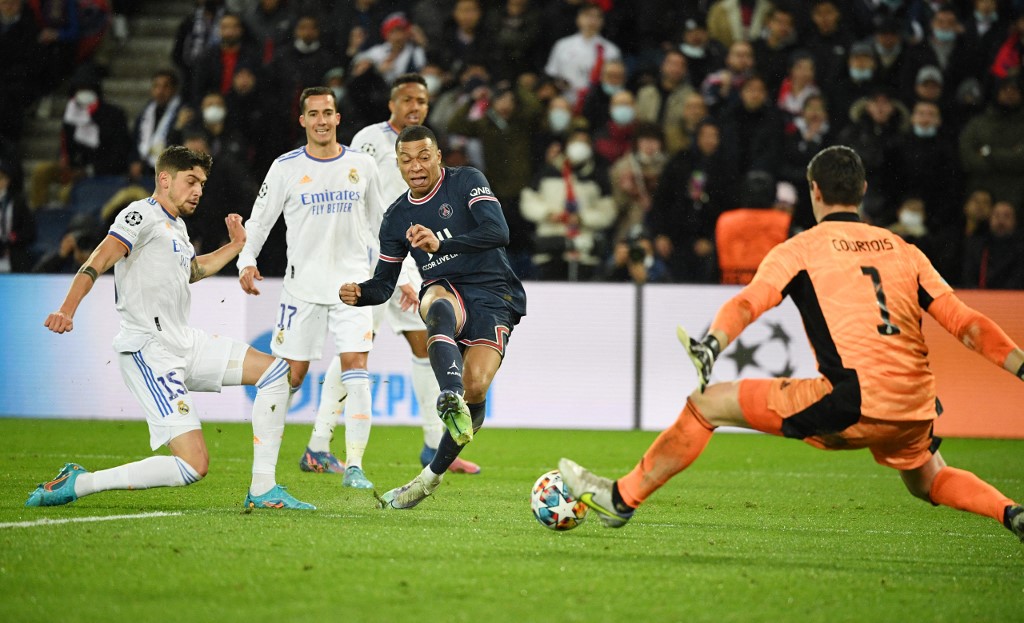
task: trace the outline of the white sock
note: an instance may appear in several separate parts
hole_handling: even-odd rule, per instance
[[[437,448],[445,429],[444,424],[437,415],[436,403],[440,390],[428,357],[420,358],[413,356],[412,379],[414,391],[419,407],[423,430],[425,444],[429,447],[435,449]]]
[[[186,461],[174,456],[159,455],[150,457],[142,460],[108,469],[82,474],[75,480],[75,494],[80,497],[107,490],[138,490],[156,487],[166,487],[183,486],[197,482],[202,478]]]
[[[353,466],[361,467],[362,458],[369,439],[371,424],[372,406],[368,372],[364,369],[353,369],[342,372],[342,381],[348,394],[344,410],[345,425],[346,457],[345,461],[346,467]]]
[[[308,445],[309,449],[315,452],[325,452],[330,450],[330,443],[333,438],[334,430],[343,412],[344,404],[347,397],[347,392],[343,383],[340,361],[340,357],[333,357],[326,373],[322,388],[320,400],[314,425]]]
[[[257,391],[252,410],[253,452],[252,480],[250,491],[253,495],[262,495],[276,485],[275,474],[277,461],[283,435],[285,419],[291,394],[289,383],[289,366],[284,360],[276,359],[256,383]]]
[[[423,468],[420,475],[423,479],[423,480],[429,484],[435,485],[439,483],[443,479],[443,474],[435,474],[430,468],[429,464]]]

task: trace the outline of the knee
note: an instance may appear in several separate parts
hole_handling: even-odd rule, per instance
[[[456,322],[456,317],[454,308],[449,300],[443,299],[438,299],[431,304],[426,313],[424,318],[428,333],[434,334],[440,331],[451,330],[454,326]]]
[[[917,498],[932,504],[931,493],[931,480],[921,478],[914,474],[903,472],[901,474],[904,485],[910,494]]]
[[[208,473],[209,469],[209,458],[208,454],[204,452],[188,456],[179,456],[178,458],[188,464],[199,478],[200,479],[204,478]]]
[[[467,403],[478,403],[485,400],[489,386],[489,382],[479,379],[474,376],[465,375],[463,380],[464,384],[464,397]]]

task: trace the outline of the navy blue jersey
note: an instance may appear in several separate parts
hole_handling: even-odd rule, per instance
[[[424,281],[423,288],[443,279],[453,286],[473,286],[491,290],[498,294],[518,316],[526,315],[525,290],[510,266],[505,249],[509,239],[509,230],[499,202],[494,196],[487,180],[479,170],[471,167],[442,168],[440,179],[432,191],[420,199],[414,199],[408,191],[393,203],[385,213],[380,231],[380,255],[373,279],[361,284],[360,305],[376,305],[387,301],[394,290],[404,258],[411,253]],[[406,237],[407,230],[414,224],[425,226],[434,232],[440,242],[439,250],[433,254],[412,248]]]

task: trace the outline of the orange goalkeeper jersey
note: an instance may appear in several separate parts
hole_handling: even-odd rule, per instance
[[[763,294],[749,298],[754,318],[790,295],[800,312],[821,373],[835,385],[859,386],[859,397],[855,390],[848,400],[860,400],[859,411],[864,416],[882,420],[924,420],[936,417],[935,382],[927,360],[928,351],[922,332],[922,315],[936,298],[952,291],[919,249],[888,230],[861,223],[854,213],[833,213],[812,228],[775,247],[762,262],[748,289]]]

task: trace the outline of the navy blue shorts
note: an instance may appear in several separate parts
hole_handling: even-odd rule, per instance
[[[424,284],[424,292],[429,286],[439,285],[455,295],[460,305],[464,321],[462,328],[455,337],[462,349],[471,346],[487,346],[493,348],[503,357],[505,352],[505,348],[514,327],[522,316],[513,310],[500,294],[492,289],[469,285],[462,285],[457,288],[444,279]]]

